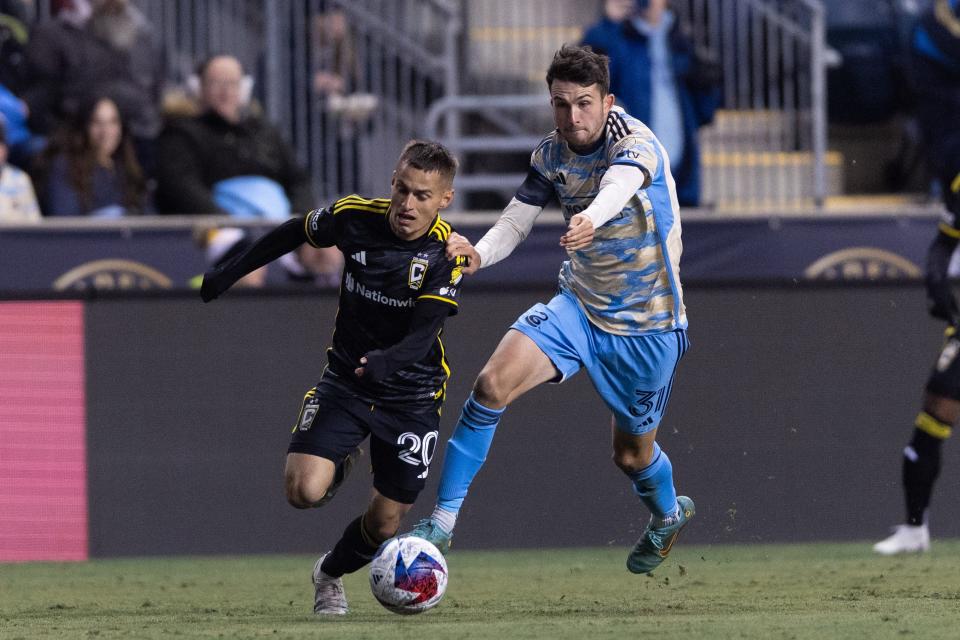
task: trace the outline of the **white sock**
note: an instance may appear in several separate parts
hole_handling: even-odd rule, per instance
[[[451,533],[453,531],[457,518],[457,514],[455,513],[444,510],[439,507],[436,507],[431,515],[431,520],[447,533]]]

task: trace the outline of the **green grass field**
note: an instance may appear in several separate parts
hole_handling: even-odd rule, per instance
[[[668,562],[652,576],[634,576],[623,568],[626,549],[533,550],[502,552],[453,551],[448,558],[452,578],[445,600],[435,609],[419,616],[400,617],[383,610],[369,594],[365,570],[344,579],[352,613],[338,619],[317,619],[311,613],[312,589],[308,581],[314,558],[282,556],[126,559],[73,564],[0,565],[0,636],[3,640],[47,638],[365,638],[386,639],[463,638],[509,640],[516,638],[627,638],[643,636],[654,639],[805,638],[916,638],[926,640],[960,638],[960,541],[936,541],[933,552],[921,557],[874,558],[868,544],[711,546],[677,546]]]

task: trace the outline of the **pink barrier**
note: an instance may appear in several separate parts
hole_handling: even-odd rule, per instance
[[[87,476],[86,472],[83,307],[80,302],[0,302],[0,562],[86,560],[88,555]]]

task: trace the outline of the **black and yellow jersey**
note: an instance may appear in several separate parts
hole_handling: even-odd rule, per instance
[[[336,246],[342,251],[345,261],[339,295],[339,307],[325,375],[357,396],[378,404],[400,405],[420,408],[437,404],[442,401],[449,370],[441,340],[437,338],[424,358],[393,373],[378,383],[358,379],[353,373],[361,357],[373,350],[385,349],[398,343],[407,335],[415,306],[423,304],[444,305],[451,316],[458,311],[458,294],[462,276],[460,266],[445,257],[445,243],[453,228],[438,215],[426,234],[412,241],[402,240],[393,233],[388,223],[389,198],[368,199],[353,195],[335,201],[332,207],[312,211],[303,219],[308,242],[317,247]]]

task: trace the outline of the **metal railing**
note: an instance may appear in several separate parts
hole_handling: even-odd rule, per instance
[[[183,87],[200,62],[215,53],[228,53],[237,57],[255,81],[254,98],[260,102],[268,119],[277,124],[296,150],[298,160],[310,170],[320,204],[353,191],[375,196],[389,188],[385,181],[404,142],[422,132],[422,123],[431,102],[460,90],[456,51],[460,44],[460,0],[132,0],[150,22],[167,62],[168,88]],[[48,2],[40,2],[35,16],[40,20],[50,18]],[[456,131],[456,113],[448,116],[449,130]]]
[[[562,43],[579,41],[584,28],[600,16],[601,0],[171,0],[134,0],[152,23],[165,51],[171,85],[183,82],[201,60],[218,51],[235,54],[257,81],[256,96],[293,144],[300,161],[310,169],[320,202],[351,192],[378,193],[404,141],[417,135],[440,139],[465,157],[458,185],[463,195],[486,191],[508,196],[516,185],[530,142],[552,127],[542,77],[553,53]],[[826,151],[825,42],[824,10],[820,0],[673,0],[672,7],[692,29],[697,48],[722,63],[723,109],[712,126],[702,130],[704,201],[719,207],[809,207],[839,189],[839,162]],[[341,75],[343,86],[332,90],[324,74]],[[45,18],[46,2],[37,4],[39,17]]]
[[[825,26],[824,9],[820,0],[674,0],[672,7],[691,30],[696,48],[703,54],[721,63],[723,104],[714,125],[701,130],[704,204],[725,209],[777,208],[796,209],[821,205],[828,194],[840,191],[840,161],[826,152]],[[476,0],[466,11],[468,45],[462,69],[472,91],[440,100],[433,105],[425,124],[425,136],[439,138],[468,159],[457,183],[461,193],[490,192],[506,198],[517,185],[515,171],[498,171],[505,154],[534,148],[526,144],[551,128],[542,78],[553,52],[565,42],[578,42],[585,26],[598,19],[600,3],[581,3],[559,0],[516,3],[505,0]],[[472,117],[470,130],[449,131],[443,125],[450,113]]]

